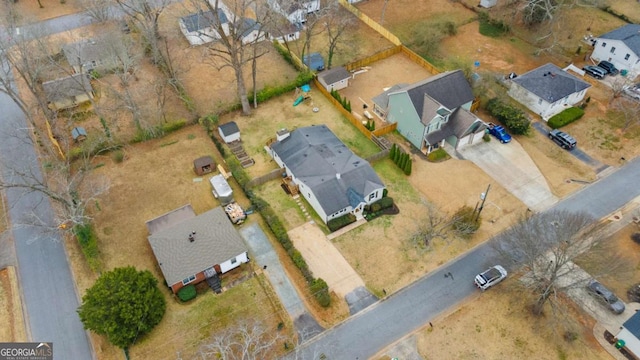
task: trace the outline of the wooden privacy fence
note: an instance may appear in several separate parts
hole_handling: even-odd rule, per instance
[[[390,32],[382,26],[345,0],[339,0],[339,3],[345,8],[352,13],[357,17],[363,22],[380,34],[384,37],[389,41],[395,45],[400,45],[402,44],[399,38]]]
[[[386,125],[383,127],[376,129],[372,132],[375,136],[379,137],[386,134],[396,130],[397,126],[397,123],[392,123],[387,125]]]
[[[403,53],[413,61],[428,70],[431,74],[435,75],[441,73],[441,71],[434,66],[423,58],[410,49],[403,45],[401,45],[401,49]]]
[[[254,178],[247,182],[248,183],[244,186],[247,188],[251,188],[265,183],[269,181],[277,179],[282,178],[282,174],[285,173],[285,170],[281,168],[278,169],[272,170],[272,171],[264,175]]]
[[[394,46],[394,47],[378,52],[370,56],[345,65],[346,71],[352,71],[357,69],[371,64],[378,61],[399,53],[402,51],[402,46]]]
[[[361,122],[361,120],[357,119],[353,114],[345,109],[344,108],[341,103],[336,100],[329,92],[327,92],[323,85],[319,83],[316,77],[314,80],[316,87],[333,105],[336,108],[359,130],[369,139],[371,139],[371,133]]]

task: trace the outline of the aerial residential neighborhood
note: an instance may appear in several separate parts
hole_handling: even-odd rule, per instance
[[[640,4],[635,0],[574,1],[436,0],[413,2],[322,0],[81,0],[50,2],[38,0],[0,3],[0,273],[0,357],[28,354],[20,359],[487,359],[640,359],[640,123]]]

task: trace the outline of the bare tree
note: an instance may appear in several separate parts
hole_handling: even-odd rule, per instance
[[[100,23],[108,21],[113,18],[113,12],[112,7],[116,3],[112,0],[79,0],[79,6],[85,13],[89,17]]]
[[[160,43],[161,35],[159,29],[159,20],[162,13],[166,7],[170,4],[171,0],[161,0],[150,2],[146,0],[115,0],[122,11],[138,28],[141,34],[144,39],[149,50],[154,63],[164,66],[167,62],[163,58],[160,49]]]
[[[581,272],[577,272],[578,268],[573,261],[578,255],[595,248],[601,238],[592,225],[595,220],[585,213],[574,213],[566,211],[555,210],[526,217],[499,236],[493,245],[504,262],[520,265],[525,274],[522,283],[527,289],[531,291],[535,299],[532,309],[534,314],[538,315],[542,314],[546,304],[551,304],[552,308],[558,308],[557,298],[559,293],[575,287],[584,286],[589,279],[580,276]],[[612,272],[614,267],[608,267]]]
[[[324,24],[326,29],[329,42],[328,56],[327,63],[327,68],[331,69],[334,53],[343,39],[343,35],[351,29],[353,29],[357,24],[357,19],[337,1],[332,1],[327,7],[327,14],[325,17],[326,20]]]
[[[426,213],[426,220],[422,222],[418,230],[413,236],[413,241],[421,246],[428,247],[435,239],[439,238],[443,240],[447,240],[450,232],[451,220],[446,214],[440,211],[431,203],[424,202]]]
[[[247,360],[258,360],[272,358],[277,346],[279,346],[285,339],[283,335],[277,331],[267,330],[264,324],[256,321],[251,322],[245,321],[216,335],[207,344],[202,345],[197,355],[197,359],[214,359]]]
[[[206,54],[211,56],[210,64],[218,69],[231,68],[235,75],[236,91],[242,107],[242,113],[248,116],[251,112],[244,75],[244,66],[267,53],[266,47],[258,47],[258,43],[263,40],[265,36],[261,19],[249,19],[243,16],[248,12],[256,9],[255,0],[236,0],[230,8],[218,0],[211,2],[204,0],[199,0],[197,4],[209,10],[214,18],[211,24],[215,32],[216,41],[207,43]],[[257,71],[254,63],[253,72]]]
[[[627,131],[630,128],[634,126],[640,125],[640,102],[636,100],[631,99],[624,97],[620,97],[612,101],[613,103],[610,109],[614,111],[619,119],[621,120],[622,125],[621,129],[623,133]]]

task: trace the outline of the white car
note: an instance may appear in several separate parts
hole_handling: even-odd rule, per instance
[[[481,273],[476,276],[474,281],[477,287],[483,291],[495,285],[500,282],[507,277],[507,272],[504,267],[500,265],[496,265]]]

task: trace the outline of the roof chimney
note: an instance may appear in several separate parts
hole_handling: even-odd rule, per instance
[[[336,173],[336,178],[338,179],[342,178],[341,177],[340,173]]]
[[[289,137],[290,133],[287,128],[283,128],[283,129],[278,130],[276,134],[277,135],[276,138],[277,141],[281,141]]]
[[[194,242],[195,241],[195,237],[196,233],[197,232],[193,231],[188,235],[188,238],[190,242]]]

